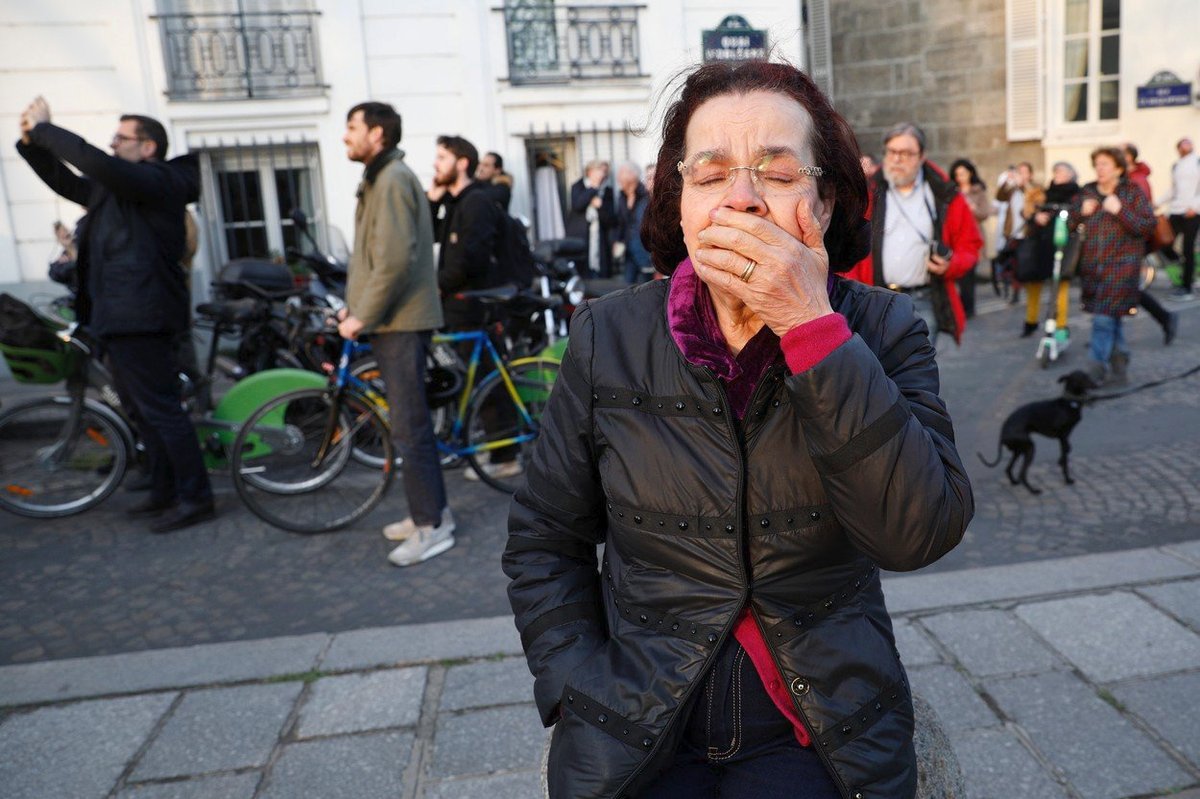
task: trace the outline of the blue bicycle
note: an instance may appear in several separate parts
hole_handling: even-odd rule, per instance
[[[384,496],[393,476],[396,463],[388,427],[386,398],[372,383],[356,373],[354,366],[369,349],[368,344],[345,341],[337,368],[326,385],[293,391],[266,402],[248,417],[231,448],[231,471],[236,490],[251,511],[268,523],[297,532],[326,532],[352,524],[370,512]],[[561,364],[554,357],[536,356],[504,361],[486,330],[435,334],[434,345],[472,344],[453,423],[442,426],[437,448],[444,456],[462,457],[486,484],[510,494],[518,485],[539,430],[539,421]],[[494,369],[476,383],[485,352]],[[504,469],[495,468],[496,463],[514,464]]]

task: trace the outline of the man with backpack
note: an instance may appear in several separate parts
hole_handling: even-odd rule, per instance
[[[476,299],[458,296],[461,292],[495,287],[509,282],[500,258],[505,248],[508,216],[484,185],[474,179],[479,160],[478,151],[472,143],[460,136],[442,135],[437,138],[433,185],[427,192],[434,221],[436,242],[438,246],[437,279],[441,294],[446,327],[451,330],[479,329],[485,318],[483,305]],[[521,471],[515,460],[515,450],[501,449],[493,452],[485,468],[499,477],[513,477]],[[497,408],[485,411],[484,424],[504,425],[506,409]],[[465,348],[459,352],[465,358],[471,353]],[[473,471],[468,471],[468,479],[477,478]]]
[[[433,185],[428,191],[435,228],[435,241],[439,246],[437,263],[438,285],[441,292],[446,326],[452,329],[477,328],[483,321],[483,308],[477,300],[456,297],[459,292],[496,287],[504,283],[497,254],[503,243],[505,213],[495,202],[485,185],[474,179],[479,159],[477,150],[471,142],[459,136],[442,135],[437,140]]]

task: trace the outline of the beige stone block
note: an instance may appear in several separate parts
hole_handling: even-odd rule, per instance
[[[894,89],[893,77],[894,71],[889,63],[876,63],[874,64],[848,65],[835,71],[848,87],[862,91],[890,91]]]
[[[926,50],[924,61],[926,69],[936,73],[961,71],[964,67],[978,62],[977,47],[974,43],[962,42],[958,43],[935,46]]]

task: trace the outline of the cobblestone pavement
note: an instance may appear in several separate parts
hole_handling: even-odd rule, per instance
[[[542,796],[539,773],[546,733],[530,700],[532,684],[511,619],[504,617],[320,634],[0,667],[0,784],[7,799],[200,799],[296,799],[529,799]],[[1198,799],[1200,795],[1200,719],[1191,709],[1200,686],[1200,546],[1200,540],[1177,545],[924,575],[885,577],[884,589],[895,618],[896,641],[913,687],[933,707],[963,773],[966,799]]]
[[[365,522],[336,534],[304,537],[269,528],[241,507],[226,478],[217,477],[219,516],[212,522],[169,536],[151,536],[124,515],[135,497],[121,491],[91,513],[43,522],[0,514],[0,664],[115,653],[193,644],[500,615],[508,611],[499,559],[504,544],[507,501],[496,492],[449,472],[448,487],[459,528],[457,547],[430,562],[401,570],[386,564],[387,543],[378,533],[383,524],[406,515],[398,486]],[[1021,403],[1058,395],[1057,376],[1084,363],[1088,318],[1076,315],[1074,349],[1047,371],[1033,361],[1034,339],[1018,339],[1023,309],[1002,304],[982,285],[980,314],[971,322],[961,349],[945,342],[940,358],[944,394],[956,424],[960,450],[974,482],[977,515],[962,545],[928,571],[942,571],[1162,544],[1194,538],[1200,526],[1200,449],[1194,445],[1200,376],[1087,408],[1072,440],[1075,486],[1063,486],[1056,464],[1057,446],[1041,439],[1030,479],[1047,490],[1040,497],[1008,484],[1001,468],[987,470],[975,456],[977,450],[993,458],[1001,420]],[[1129,324],[1134,382],[1163,377],[1200,363],[1200,303],[1182,307],[1179,340],[1166,349],[1152,320],[1139,316]],[[27,389],[0,382],[0,397],[6,406]]]
[[[1195,447],[1200,427],[1200,374],[1087,407],[1072,436],[1070,462],[1075,485],[1065,485],[1058,465],[1058,443],[1035,436],[1037,453],[1029,474],[1030,483],[1045,490],[1040,496],[1009,483],[1004,473],[1007,457],[993,470],[981,463],[977,452],[994,461],[1001,424],[1011,411],[1027,402],[1059,396],[1058,376],[1086,365],[1090,317],[1080,313],[1077,293],[1072,296],[1072,346],[1058,362],[1043,370],[1035,361],[1036,338],[1019,339],[1024,310],[982,295],[981,314],[969,323],[963,347],[943,346],[939,356],[944,397],[955,423],[959,451],[972,479],[977,511],[963,544],[931,569],[936,571],[1147,546],[1192,539],[1200,527],[1200,448]],[[1130,369],[1131,386],[1171,376],[1200,365],[1200,308],[1193,304],[1166,303],[1167,309],[1179,312],[1181,331],[1172,346],[1164,346],[1161,328],[1144,312],[1125,321],[1132,354]]]

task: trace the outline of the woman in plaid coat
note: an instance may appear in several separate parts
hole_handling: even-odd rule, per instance
[[[1090,347],[1091,372],[1098,381],[1112,385],[1126,384],[1129,352],[1122,327],[1122,319],[1139,303],[1139,283],[1145,240],[1155,224],[1153,210],[1144,193],[1125,177],[1126,161],[1123,153],[1116,147],[1101,147],[1092,152],[1091,157],[1097,180],[1084,186],[1077,197],[1069,222],[1072,227],[1081,223],[1086,227],[1079,267],[1084,311],[1094,314]]]

